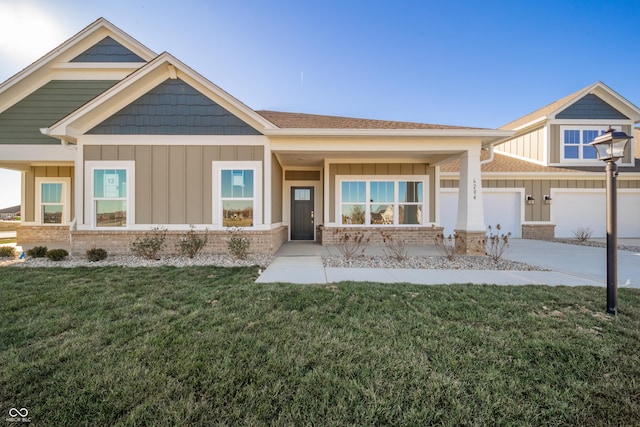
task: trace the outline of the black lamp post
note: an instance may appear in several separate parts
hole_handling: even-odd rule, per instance
[[[606,163],[606,230],[607,236],[606,240],[607,252],[607,313],[614,316],[617,314],[617,193],[616,180],[618,173],[616,161],[623,157],[627,144],[632,137],[621,131],[616,131],[610,127],[605,133],[599,136],[590,144],[596,149],[598,158]]]

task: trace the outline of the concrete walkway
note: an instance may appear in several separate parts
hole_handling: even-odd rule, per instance
[[[261,275],[255,282],[260,283],[282,282],[306,284],[317,284],[334,283],[342,281],[366,281],[387,283],[442,284],[471,283],[478,284],[519,285],[530,284],[576,286],[606,286],[606,249],[534,240],[513,239],[503,258],[523,262],[545,268],[551,271],[447,270],[425,269],[365,268],[345,268],[323,267],[322,255],[338,255],[339,251],[335,247],[309,243],[290,242],[283,245],[278,252],[275,260]],[[618,251],[618,278],[620,287],[640,288],[640,254],[628,251]],[[434,246],[416,246],[410,248],[410,255],[440,256]],[[369,246],[366,253],[373,255],[382,253],[383,248]],[[625,241],[619,238],[619,244],[640,245],[640,241]]]

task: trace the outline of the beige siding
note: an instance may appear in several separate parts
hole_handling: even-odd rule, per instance
[[[545,161],[544,154],[544,146],[545,142],[544,137],[544,128],[538,128],[518,137],[508,141],[496,147],[496,149],[500,150],[519,157],[522,157],[538,161]]]
[[[264,146],[215,146],[177,145],[173,146],[157,145],[113,145],[109,146],[84,146],[84,161],[129,160],[135,161],[136,180],[135,197],[136,224],[209,224],[212,220],[212,162],[217,160],[262,161],[264,157]]]
[[[38,166],[32,168],[30,172],[25,172],[25,205],[22,209],[22,213],[25,222],[35,222],[36,189],[35,186],[35,179],[45,177],[53,178],[60,177],[71,178],[71,183],[70,194],[74,194],[75,190],[74,173],[74,167],[70,166]],[[70,217],[73,221],[75,210],[75,201],[72,196],[69,202]]]
[[[272,165],[271,187],[272,191],[271,204],[272,208],[271,209],[272,223],[283,222],[283,170],[275,155],[272,154]]]
[[[390,163],[380,164],[366,163],[362,164],[358,163],[352,164],[330,164],[329,175],[330,188],[328,189],[329,193],[329,222],[335,222],[336,194],[336,175],[392,175],[400,177],[403,175],[425,175],[429,176],[429,186],[428,190],[429,200],[427,201],[429,208],[429,215],[428,221],[432,222],[435,221],[435,168],[423,163]]]

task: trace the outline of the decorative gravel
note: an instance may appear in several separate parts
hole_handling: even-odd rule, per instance
[[[606,242],[589,240],[582,241],[575,239],[552,239],[548,241],[551,241],[559,243],[578,245],[593,247],[597,247],[606,248]],[[618,249],[621,250],[635,252],[640,252],[640,246],[628,245],[618,244]]]
[[[84,257],[69,257],[65,260],[56,262],[43,258],[33,258],[27,257],[21,260],[0,261],[0,266],[27,267],[62,267],[66,268],[79,267],[96,267],[111,266],[134,267],[147,267],[170,266],[178,267],[201,266],[218,266],[223,267],[246,266],[251,266],[256,265],[262,267],[266,267],[272,262],[275,257],[271,255],[255,254],[250,254],[246,260],[238,260],[231,256],[226,254],[215,254],[213,255],[199,255],[191,259],[187,257],[177,256],[164,256],[159,260],[150,260],[143,258],[132,256],[110,256],[104,260],[95,262],[90,262]]]
[[[481,270],[501,270],[524,271],[546,271],[546,269],[520,262],[503,259],[496,261],[486,256],[457,256],[452,260],[448,260],[444,257],[440,256],[425,256],[409,257],[400,261],[390,257],[374,256],[370,256],[354,258],[347,260],[342,256],[331,256],[322,258],[325,267],[381,268],[427,269],[442,269]]]

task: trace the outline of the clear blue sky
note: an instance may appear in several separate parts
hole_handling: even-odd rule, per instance
[[[104,17],[159,54],[166,50],[252,108],[480,127],[495,128],[599,80],[635,104],[640,104],[640,56],[636,51],[640,40],[640,0],[473,1],[281,0],[201,0],[166,1],[162,0],[0,0],[0,82],[10,77],[100,17]],[[11,182],[19,186],[19,175],[0,170],[0,208],[19,203],[19,192],[9,190]]]

